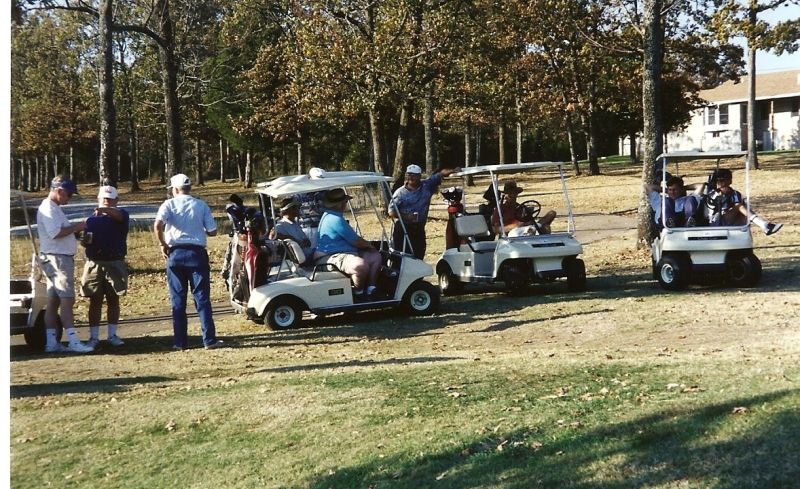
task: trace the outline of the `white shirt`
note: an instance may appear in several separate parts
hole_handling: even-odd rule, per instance
[[[662,200],[662,194],[659,192],[653,191],[648,193],[648,199],[651,207],[654,211],[654,216],[657,223],[661,223],[661,214],[662,208],[661,204]],[[675,202],[675,212],[678,213],[683,212],[687,198],[695,198],[695,194],[690,195],[684,196],[674,200]]]
[[[72,225],[59,205],[48,197],[43,200],[38,209],[37,214],[37,229],[40,241],[40,252],[48,254],[53,254],[74,255],[77,250],[77,240],[73,233],[67,235],[60,238],[56,238],[63,228]]]
[[[187,245],[206,246],[206,232],[214,232],[217,228],[209,206],[203,201],[186,194],[180,194],[170,199],[166,200],[160,207],[155,218],[165,224],[164,239],[168,246]]]

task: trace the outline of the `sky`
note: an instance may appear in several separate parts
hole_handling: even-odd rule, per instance
[[[789,70],[790,69],[800,69],[800,50],[794,53],[777,56],[768,52],[758,51],[756,54],[756,73],[762,73]],[[800,18],[800,5],[790,5],[781,7],[772,11],[766,12],[760,15],[761,19],[768,21],[772,23],[781,20],[796,19]],[[747,52],[745,49],[745,59],[747,59]],[[743,39],[740,44],[744,47]]]

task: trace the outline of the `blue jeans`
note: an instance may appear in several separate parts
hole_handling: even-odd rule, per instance
[[[208,346],[217,342],[210,298],[210,271],[208,255],[204,247],[176,247],[171,249],[168,257],[166,270],[171,301],[175,347],[188,348],[187,317],[186,313],[188,285],[191,285],[191,290],[199,317],[204,346]]]

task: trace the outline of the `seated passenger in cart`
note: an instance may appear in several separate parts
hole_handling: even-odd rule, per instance
[[[525,209],[523,205],[517,202],[517,197],[524,189],[519,187],[513,179],[505,183],[502,192],[501,203],[499,208],[502,213],[502,226],[509,237],[521,236],[539,234],[551,234],[551,229],[550,225],[558,214],[553,210],[548,211],[537,223],[534,217],[525,215]],[[496,234],[501,234],[501,227],[500,216],[496,207],[492,217],[492,226]]]

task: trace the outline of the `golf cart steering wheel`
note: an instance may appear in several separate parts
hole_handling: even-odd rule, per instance
[[[519,204],[515,212],[515,217],[518,221],[525,222],[535,222],[535,218],[541,213],[541,204],[535,200],[528,200]]]

